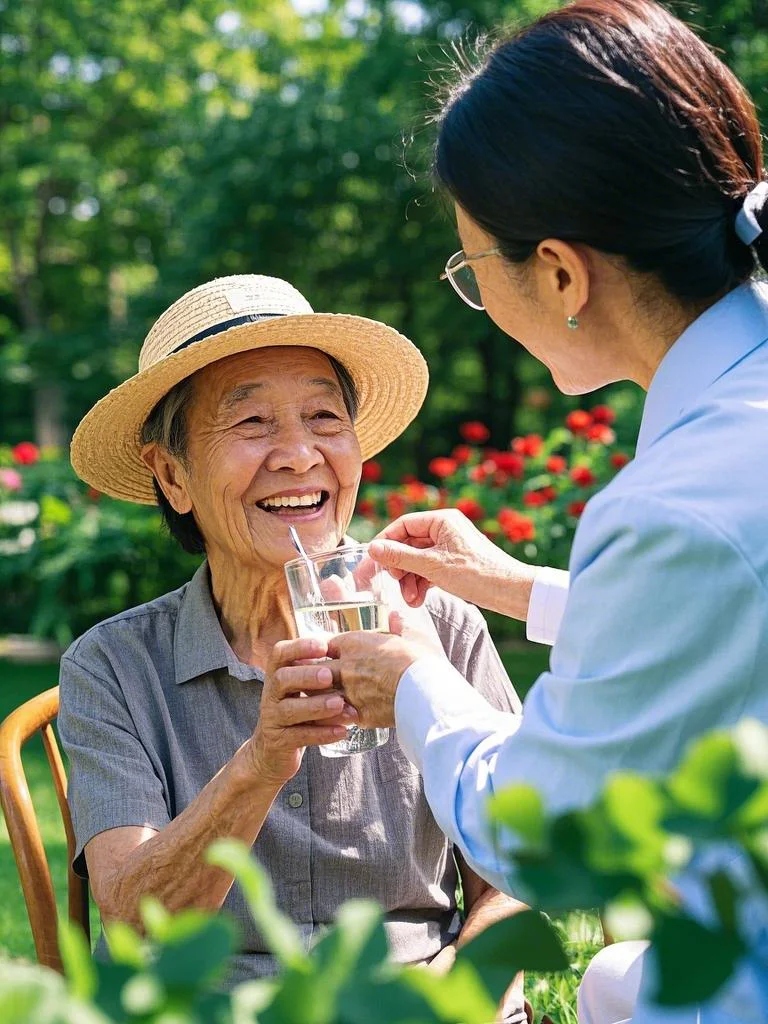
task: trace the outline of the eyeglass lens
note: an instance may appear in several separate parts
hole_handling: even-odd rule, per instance
[[[476,277],[471,265],[465,264],[454,270],[450,260],[447,269],[458,292],[474,308],[483,309],[483,303]],[[459,265],[464,257],[464,253],[458,253],[455,262]]]

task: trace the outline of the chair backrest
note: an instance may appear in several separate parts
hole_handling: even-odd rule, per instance
[[[78,925],[90,939],[88,883],[72,871],[75,841],[67,799],[67,778],[52,724],[59,710],[59,688],[55,687],[29,700],[11,713],[0,725],[0,802],[5,818],[24,896],[38,960],[42,964],[61,971],[62,965],[57,934],[58,918],[52,878],[21,758],[22,747],[35,733],[40,733],[49,765],[66,836],[68,864],[68,919]]]

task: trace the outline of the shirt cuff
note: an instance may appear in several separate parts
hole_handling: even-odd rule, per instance
[[[457,723],[466,724],[468,717],[475,728],[481,728],[485,720],[491,729],[498,727],[498,716],[502,713],[488,704],[445,658],[438,655],[429,655],[418,659],[409,667],[401,678],[395,697],[395,717],[398,740],[403,751],[411,762],[422,774],[424,753],[429,734],[436,729],[440,732],[457,728]],[[518,717],[510,715],[503,715],[504,720]]]
[[[526,625],[526,634],[529,641],[553,646],[556,641],[566,604],[569,590],[569,575],[568,571],[542,566],[537,573],[532,587]]]

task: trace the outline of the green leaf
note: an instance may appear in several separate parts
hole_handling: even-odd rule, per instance
[[[458,1024],[456,1016],[441,1017],[428,1000],[412,983],[410,971],[394,967],[392,973],[377,980],[359,975],[345,991],[343,1002],[338,1006],[338,1016],[332,1024],[438,1024],[446,1020],[454,1024]],[[421,971],[426,973],[425,968],[413,968]],[[281,1020],[273,1024],[284,1024]]]
[[[198,988],[219,978],[225,973],[229,959],[236,946],[234,925],[225,915],[210,917],[194,931],[180,937],[169,939],[160,950],[152,970],[167,989],[187,989]]]
[[[522,970],[545,972],[566,970],[569,965],[568,959],[552,926],[542,914],[533,910],[527,910],[497,922],[485,930],[457,952],[457,963],[468,963],[472,965],[494,1000],[498,1001],[511,983],[515,975]]]
[[[105,925],[104,931],[112,961],[141,970],[148,964],[149,952],[147,944],[135,930],[125,922],[114,921]]]
[[[62,961],[70,990],[75,997],[87,1001],[93,997],[97,988],[97,976],[92,957],[90,947],[83,932],[78,926],[66,919],[60,919],[58,929],[58,935]]]
[[[340,1006],[345,1005],[348,986],[367,984],[366,979],[378,968],[387,963],[389,953],[381,908],[372,901],[352,900],[340,907],[335,924],[320,938],[311,951],[311,973],[302,965],[300,969],[286,971],[279,993],[263,1015],[264,1024],[288,1022],[299,1024],[332,1024],[337,1018]]]
[[[547,833],[546,818],[542,799],[535,787],[524,784],[517,784],[506,787],[488,801],[488,811],[493,822],[500,824],[520,837],[527,846],[536,848],[544,845]]]
[[[700,816],[715,819],[723,816],[725,808],[726,783],[738,769],[738,758],[733,740],[725,732],[714,732],[698,740],[689,747],[683,760],[668,779],[667,790],[682,809],[694,812]]]
[[[0,962],[0,1020],[20,1024],[58,1024],[62,1019],[61,1011],[67,997],[63,978],[51,970],[34,965],[26,965]]]
[[[466,960],[460,960],[447,975],[440,976],[428,970],[409,968],[402,976],[401,983],[422,995],[442,1021],[457,1021],[463,1024],[484,1024],[495,1019],[497,1014],[497,1001],[492,998],[474,966]]]
[[[715,908],[720,922],[725,931],[735,933],[737,929],[737,902],[739,894],[730,875],[724,871],[717,871],[708,878],[708,884]]]
[[[252,916],[263,936],[268,947],[283,967],[290,967],[301,970],[310,970],[310,961],[304,949],[300,934],[291,920],[278,909],[271,884],[265,871],[250,855],[249,849],[243,843],[232,840],[218,840],[211,845],[206,855],[208,862],[230,872],[235,878],[242,890]]]
[[[652,996],[659,1005],[665,1007],[689,1006],[710,1000],[730,977],[738,961],[745,953],[742,941],[734,934],[721,929],[711,929],[690,918],[675,915],[662,917],[653,932],[652,941],[658,972],[658,985]]]

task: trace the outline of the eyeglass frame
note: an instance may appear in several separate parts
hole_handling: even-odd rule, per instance
[[[482,303],[478,304],[472,301],[461,289],[454,279],[453,274],[468,266],[473,261],[494,255],[501,255],[501,249],[497,246],[482,252],[468,255],[461,249],[451,255],[446,262],[444,271],[440,276],[440,280],[448,280],[454,290],[465,303],[475,310],[482,311],[486,308]],[[462,257],[456,266],[450,266],[452,260],[458,257]]]

